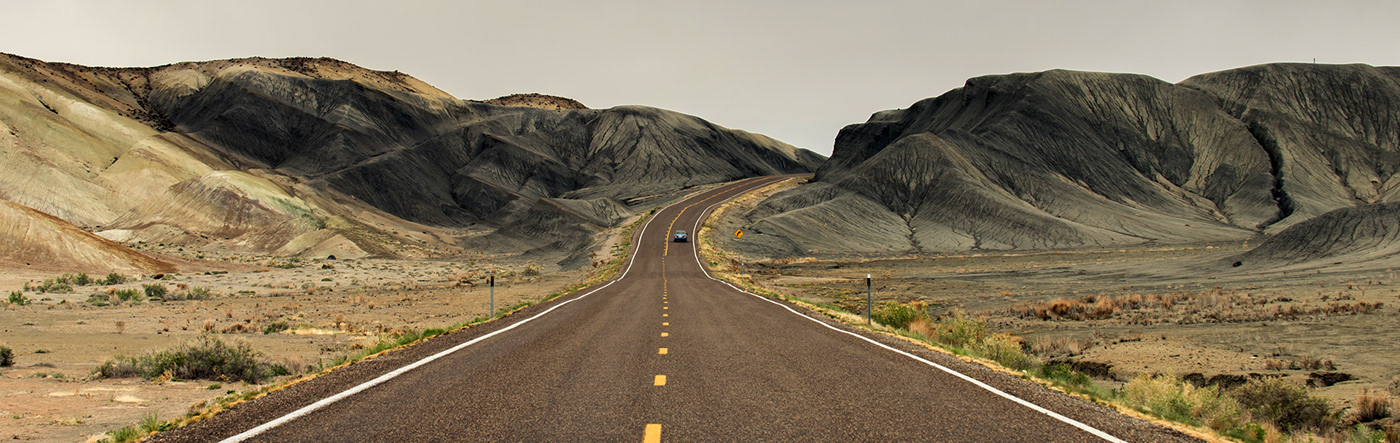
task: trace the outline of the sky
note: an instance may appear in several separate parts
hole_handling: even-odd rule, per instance
[[[333,57],[371,69],[404,71],[462,99],[484,99],[530,91],[573,98],[594,109],[637,103],[696,115],[723,126],[758,132],[829,156],[837,132],[845,125],[862,122],[876,111],[906,107],[920,99],[941,95],[975,76],[1056,69],[1138,73],[1173,82],[1201,73],[1271,62],[1358,63],[1400,66],[1400,2],[1392,0],[1148,1],[881,1],[877,0],[519,1],[115,1],[0,0],[0,51],[38,59],[94,66],[152,66],[178,62],[245,57]]]

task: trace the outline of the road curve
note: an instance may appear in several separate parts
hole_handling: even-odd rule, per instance
[[[247,403],[203,421],[154,436],[151,441],[950,441],[1198,441],[1188,436],[1075,399],[1012,376],[886,337],[848,328],[790,306],[740,291],[707,275],[691,243],[669,243],[673,230],[694,232],[707,212],[725,199],[787,178],[782,176],[744,180],[694,196],[660,210],[635,235],[632,258],[617,279],[493,321],[355,364]]]

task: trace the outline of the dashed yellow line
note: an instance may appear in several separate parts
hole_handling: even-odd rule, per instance
[[[667,355],[668,353],[668,348],[659,348],[658,354],[661,355]]]
[[[654,386],[665,386],[668,378],[664,375],[656,375],[654,381]]]
[[[661,429],[661,424],[647,424],[644,433],[643,443],[660,443]]]
[[[669,322],[663,322],[662,326],[669,326]]]
[[[668,337],[669,335],[669,333],[665,332],[663,332],[659,335],[662,337]]]
[[[661,316],[666,317],[670,316],[668,315],[670,314],[664,314]]]

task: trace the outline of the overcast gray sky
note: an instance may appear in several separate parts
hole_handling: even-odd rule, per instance
[[[1400,2],[1392,0],[1272,1],[871,1],[493,1],[99,1],[0,1],[0,51],[46,60],[101,66],[151,66],[177,62],[242,57],[328,56],[374,69],[404,71],[461,98],[486,99],[518,92],[536,92],[574,98],[593,108],[639,103],[694,114],[724,126],[758,132],[828,155],[840,127],[866,120],[874,111],[902,107],[960,86],[971,76],[1058,68],[1147,74],[1171,82],[1205,72],[1279,61],[1400,65]]]

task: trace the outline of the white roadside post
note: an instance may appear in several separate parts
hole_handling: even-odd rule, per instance
[[[872,305],[872,301],[871,278],[871,274],[867,274],[866,280],[867,286],[867,313],[866,311],[867,323],[868,325],[872,325],[871,317]]]

